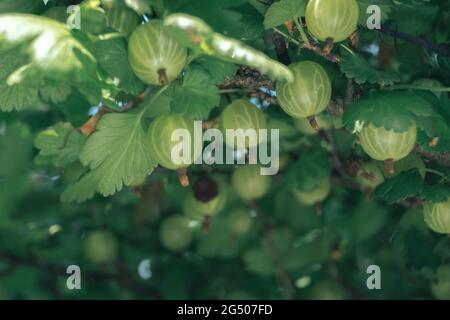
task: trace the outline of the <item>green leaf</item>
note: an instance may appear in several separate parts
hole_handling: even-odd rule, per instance
[[[387,180],[376,188],[373,194],[374,197],[380,198],[384,200],[390,204],[396,203],[406,199],[410,197],[414,197],[418,195],[422,192],[423,188],[423,180],[418,170],[414,169],[399,174]]]
[[[438,184],[436,185],[425,185],[422,192],[420,196],[424,200],[436,203],[443,202],[447,201],[450,197],[450,186],[443,184]]]
[[[222,83],[227,78],[231,78],[235,75],[238,68],[235,64],[228,62],[222,61],[213,57],[207,56],[202,56],[194,60],[193,64],[198,65],[202,68],[204,72],[208,73],[211,78],[211,81],[215,84]]]
[[[220,101],[219,91],[210,77],[201,67],[191,66],[187,71],[184,78],[183,84],[176,92],[171,104],[171,109],[172,111],[183,115],[194,120],[200,120],[208,118],[210,111],[215,107],[219,105]]]
[[[232,38],[227,37],[213,31],[211,27],[199,18],[185,14],[172,14],[164,19],[164,24],[168,27],[168,31],[181,42],[192,49],[198,54],[211,55],[223,60],[252,67],[258,69],[261,73],[266,74],[277,80],[292,82],[294,78],[292,71],[284,65],[270,58],[263,53],[250,47],[242,42]]]
[[[385,208],[381,206],[375,201],[365,200],[366,201],[361,201],[354,214],[350,222],[350,230],[358,243],[369,239],[378,233],[379,230],[383,227],[386,222],[388,217]]]
[[[14,77],[10,76],[8,80],[10,84],[32,79],[37,83],[39,79],[50,79],[58,81],[66,79],[70,76],[79,75],[84,69],[86,61],[89,61],[92,65],[95,61],[89,51],[77,40],[72,36],[69,29],[64,24],[48,18],[37,16],[22,14],[9,14],[7,15],[0,15],[0,47],[5,49],[21,47],[21,52],[26,53],[28,57],[28,61],[14,72]]]
[[[71,92],[71,88],[69,85],[62,83],[64,84],[59,85],[55,85],[42,87],[39,90],[40,97],[41,97],[43,101],[47,102],[51,102],[55,104],[65,101],[68,96],[69,96]]]
[[[264,25],[266,29],[272,28],[281,25],[290,20],[298,18],[304,16],[306,8],[307,1],[303,0],[281,0],[281,1],[273,3],[266,12],[264,21]]]
[[[358,24],[365,27],[367,23],[367,19],[372,15],[368,13],[367,12],[367,8],[372,5],[377,5],[381,10],[381,22],[385,22],[388,19],[394,5],[392,1],[393,0],[378,0],[375,2],[372,0],[358,0],[359,12],[359,19]]]
[[[252,39],[260,39],[264,30],[263,24],[264,16],[253,4],[247,2],[242,5],[230,8],[231,11],[238,13],[242,16],[239,21],[244,32],[239,34],[239,40],[246,41]],[[265,12],[265,9],[261,12]]]
[[[160,115],[168,113],[171,111],[171,105],[175,92],[175,86],[170,86],[166,91],[159,95],[155,97],[157,93],[153,93],[147,94],[142,104],[142,109],[146,110],[145,116],[149,118],[154,118]]]
[[[315,149],[304,151],[301,156],[299,161],[295,163],[289,176],[293,181],[290,183],[296,188],[301,191],[308,192],[315,190],[322,180],[329,177],[331,170],[331,166],[328,154],[321,148],[315,148]]]
[[[7,112],[14,110],[19,111],[28,107],[32,107],[40,103],[40,101],[37,88],[19,84],[9,84],[8,81],[9,76],[24,62],[23,56],[19,55],[13,50],[4,51],[0,50],[0,110]]]
[[[433,27],[433,22],[439,11],[439,7],[434,5],[428,5],[429,1],[417,0],[397,0],[390,17],[396,24],[396,28],[400,31],[407,32],[414,35],[421,35],[430,32]]]
[[[421,117],[431,117],[434,113],[427,101],[416,95],[410,92],[404,91],[373,91],[363,97],[355,102],[345,111],[343,119],[345,125],[353,131],[359,131],[371,123],[377,127],[383,127],[387,130],[394,130],[397,132],[403,132],[407,130]],[[423,123],[417,123],[419,127]]]
[[[85,136],[75,129],[74,129],[70,123],[60,122],[39,134],[35,142],[35,147],[40,149],[39,157],[50,157],[52,163],[56,166],[65,166],[78,160],[80,154],[86,140]]]
[[[124,37],[114,37],[109,39],[96,42],[95,46],[94,53],[100,66],[113,78],[118,87],[123,88],[124,91],[133,94],[138,94],[143,91],[144,85],[136,76],[132,70],[128,61],[127,43]]]
[[[90,199],[94,196],[97,191],[99,179],[100,179],[98,171],[92,171],[84,175],[80,180],[75,183],[71,185],[62,193],[61,197],[61,201],[65,203],[70,203],[75,202],[80,203]]]
[[[400,76],[396,73],[392,71],[381,71],[377,70],[368,63],[364,57],[358,54],[349,52],[346,50],[342,50],[342,55],[341,70],[346,76],[350,78],[354,78],[356,82],[360,84],[363,83],[368,82],[372,84],[379,84],[383,86],[391,85],[397,82],[401,81]]]
[[[95,175],[98,179],[98,191],[105,196],[111,195],[121,190],[124,184],[129,186],[136,179],[150,174],[157,165],[156,161],[152,158],[146,137],[146,133],[142,125],[142,113],[130,114],[107,114],[98,122],[96,130],[88,140],[82,151],[80,158],[81,162],[95,171]]]
[[[43,1],[29,0],[3,0],[1,1],[0,2],[0,13],[32,13],[40,11],[44,6],[44,5]]]

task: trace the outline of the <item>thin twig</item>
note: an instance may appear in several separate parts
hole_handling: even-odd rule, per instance
[[[348,78],[347,81],[346,95],[345,97],[344,104],[346,107],[352,104],[353,100],[354,90],[353,82],[353,78]]]
[[[390,35],[390,36],[407,41],[418,46],[426,48],[445,56],[450,56],[450,47],[436,44],[427,39],[422,37],[416,36],[403,32],[394,30],[387,26],[382,26],[379,32]]]
[[[310,43],[301,43],[298,41],[290,37],[282,31],[277,28],[273,28],[274,32],[282,36],[287,39],[292,43],[300,47],[301,48],[306,49],[312,51],[321,56],[327,60],[330,61],[334,63],[340,63],[341,60],[340,57],[331,53],[323,52],[325,51],[321,48],[317,46]]]

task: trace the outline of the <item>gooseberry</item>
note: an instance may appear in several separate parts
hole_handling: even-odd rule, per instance
[[[317,130],[320,129],[314,117],[324,110],[328,105],[331,99],[331,93],[332,91],[331,82],[326,72],[320,64],[310,61],[301,61],[288,66],[294,74],[294,83],[281,82],[277,82],[276,87],[277,96],[280,106],[286,113],[295,118],[308,118],[313,128]]]
[[[356,0],[310,0],[306,8],[305,18],[308,29],[311,35],[320,40],[325,41],[331,39],[335,42],[340,42],[346,39],[356,30],[359,17],[359,8]]]
[[[266,194],[269,189],[271,180],[269,176],[261,175],[260,168],[262,168],[258,165],[246,165],[238,167],[233,173],[232,178],[232,184],[235,190],[239,196],[243,199],[248,201],[258,199],[262,197]]]
[[[143,81],[149,84],[158,85],[166,84],[172,81],[180,75],[187,61],[187,49],[175,41],[165,30],[163,24],[160,20],[154,20],[136,28],[131,35],[129,42],[129,50],[128,54],[130,65],[138,77]]]

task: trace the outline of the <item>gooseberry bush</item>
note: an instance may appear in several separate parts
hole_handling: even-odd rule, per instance
[[[0,298],[13,299],[50,298],[173,299],[450,299],[450,8],[447,0],[217,0],[49,0],[0,0]],[[205,144],[199,152],[191,145],[190,156],[181,163],[174,163],[172,132],[181,128],[196,137],[194,121],[201,121],[201,132],[211,129],[224,134],[223,149],[228,148],[227,130],[279,130],[279,135],[270,138],[239,141],[232,155],[233,163],[220,164],[207,161],[216,154]],[[271,154],[278,170],[275,175],[262,175],[260,157],[249,152],[260,144],[277,145],[280,154]],[[83,275],[82,290],[68,290],[66,267],[77,264]],[[366,284],[368,265],[380,266],[382,288],[370,290]],[[369,28],[368,19],[373,19],[372,4],[379,10],[380,29]]]

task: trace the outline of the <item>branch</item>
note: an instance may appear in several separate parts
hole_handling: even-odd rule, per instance
[[[280,30],[276,28],[273,28],[275,34],[279,34],[285,38],[290,42],[300,47],[301,48],[306,49],[312,51],[326,59],[334,63],[340,63],[340,57],[336,55],[326,52],[321,48],[314,44],[308,43],[301,43],[298,41],[290,37],[286,34]]]
[[[434,161],[443,166],[450,167],[450,152],[437,153],[427,152],[422,150],[417,145],[416,150],[422,157],[423,157]]]
[[[450,48],[446,46],[439,45],[428,40],[422,37],[416,36],[403,32],[392,29],[386,26],[382,26],[378,31],[385,34],[392,36],[392,37],[404,40],[416,45],[422,47],[429,49],[444,56],[450,56]]]
[[[263,75],[258,71],[254,69],[247,67],[241,67],[233,78],[226,79],[224,82],[218,85],[219,89],[232,89],[237,87],[241,87],[250,90],[255,91],[262,87],[270,89],[275,89],[275,83],[270,79],[267,76]]]

